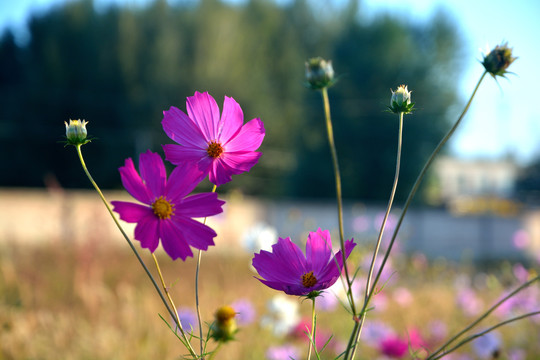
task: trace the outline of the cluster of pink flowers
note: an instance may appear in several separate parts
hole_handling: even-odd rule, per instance
[[[154,252],[157,248],[160,241],[166,253],[174,260],[179,258],[183,260],[193,255],[191,247],[201,250],[207,250],[209,246],[214,245],[215,230],[193,218],[212,216],[221,213],[224,201],[219,200],[216,193],[204,193],[188,196],[206,176],[216,186],[230,182],[232,175],[248,171],[257,162],[262,153],[256,151],[264,140],[265,131],[262,121],[257,118],[244,124],[243,114],[239,105],[233,98],[225,97],[222,115],[214,98],[207,93],[196,92],[193,97],[187,97],[187,115],[176,107],[171,107],[168,111],[164,111],[163,128],[167,135],[176,143],[163,146],[167,160],[176,166],[168,178],[163,160],[158,154],[148,151],[140,155],[138,173],[131,158],[126,159],[124,166],[119,169],[123,185],[130,194],[142,204],[122,201],[112,201],[115,210],[125,222],[137,223],[134,238],[140,242],[142,247]]]
[[[193,218],[211,216],[221,213],[224,201],[219,200],[215,192],[189,195],[207,175],[214,185],[219,186],[231,181],[233,175],[248,171],[257,163],[262,153],[256,151],[264,139],[265,131],[262,121],[256,118],[244,124],[242,111],[239,105],[233,98],[225,97],[222,114],[213,97],[206,93],[196,92],[193,97],[188,97],[186,102],[187,114],[174,106],[165,112],[162,123],[164,131],[176,144],[163,145],[166,159],[176,166],[168,178],[163,160],[158,154],[148,151],[140,155],[138,173],[130,157],[119,170],[124,187],[139,203],[112,201],[115,210],[125,222],[136,223],[135,239],[140,241],[142,247],[154,252],[161,241],[164,250],[173,260],[179,258],[183,260],[193,255],[191,248],[206,250],[214,244],[215,230]],[[341,251],[334,255],[329,231],[320,229],[309,234],[305,256],[298,246],[288,238],[279,238],[271,252],[262,250],[253,258],[253,265],[261,276],[260,281],[271,288],[293,295],[315,294],[332,286],[339,277],[344,266]],[[356,245],[351,239],[345,243],[346,258]]]

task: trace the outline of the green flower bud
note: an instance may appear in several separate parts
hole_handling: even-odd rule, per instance
[[[308,86],[313,89],[320,89],[331,86],[335,83],[334,72],[331,61],[327,61],[319,57],[309,59],[305,64],[306,69],[305,72],[307,83]]]
[[[65,121],[66,131],[67,144],[76,146],[79,145],[83,145],[91,141],[87,139],[87,135],[86,124],[89,122],[82,120],[70,120],[69,124]]]
[[[217,341],[226,342],[234,339],[234,336],[238,330],[235,318],[237,312],[230,306],[222,306],[216,311],[215,316],[215,320],[211,327],[211,337]]]
[[[509,65],[518,58],[512,56],[512,49],[507,46],[507,42],[499,46],[498,45],[493,49],[487,53],[484,57],[482,64],[487,72],[489,72],[493,77],[497,76],[503,76],[507,73],[506,69],[510,66]]]
[[[391,90],[392,94],[389,108],[390,112],[397,113],[395,114],[402,113],[407,114],[412,112],[414,104],[411,101],[411,91],[408,90],[406,85],[400,85],[395,92]]]

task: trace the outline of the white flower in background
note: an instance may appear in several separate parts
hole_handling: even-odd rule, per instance
[[[261,325],[264,327],[270,328],[276,336],[283,336],[290,332],[300,321],[299,308],[298,302],[283,295],[276,295],[267,304],[268,313],[261,319]]]
[[[277,230],[273,227],[261,222],[256,224],[247,230],[244,234],[242,242],[243,245],[246,250],[251,253],[259,252],[262,250],[271,251],[271,246],[277,242],[278,237]]]

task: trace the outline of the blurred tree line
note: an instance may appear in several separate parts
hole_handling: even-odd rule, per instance
[[[363,20],[356,0],[326,10],[317,6],[333,6],[326,3],[295,0],[281,6],[270,0],[251,0],[237,4],[215,0],[181,1],[172,5],[163,0],[157,0],[145,8],[114,6],[98,11],[91,0],[80,0],[64,4],[32,18],[29,23],[30,40],[18,47],[11,32],[5,32],[0,40],[0,186],[39,186],[58,184],[64,187],[89,187],[74,152],[58,143],[65,131],[63,121],[80,118],[89,121],[89,134],[98,139],[83,148],[87,163],[97,182],[105,188],[121,187],[118,169],[127,157],[134,157],[149,148],[162,154],[161,145],[170,142],[161,129],[162,111],[173,105],[185,111],[185,99],[196,91],[209,91],[221,107],[224,95],[233,96],[243,108],[245,121],[258,116],[264,121],[267,134],[261,150],[265,154],[249,175],[236,176],[222,191],[238,188],[252,195],[298,197],[332,197],[335,189],[320,94],[304,87],[304,63],[309,57],[320,56],[332,60],[340,81],[329,91],[345,197],[371,201],[386,199],[393,179],[398,123],[397,116],[385,112],[393,89],[403,83],[409,86],[418,111],[405,117],[403,160],[398,197],[405,197],[420,168],[449,126],[446,116],[450,109],[453,120],[456,115],[456,79],[460,71],[460,47],[454,24],[441,12],[425,23],[419,24],[384,15],[369,21]]]

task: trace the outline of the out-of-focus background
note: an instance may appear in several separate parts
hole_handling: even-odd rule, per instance
[[[304,87],[304,61],[317,55],[331,60],[340,80],[329,92],[343,183],[346,235],[357,240],[367,255],[377,232],[393,179],[398,119],[385,111],[392,89],[407,83],[417,110],[405,119],[401,175],[391,225],[426,159],[460,113],[482,72],[482,52],[507,41],[517,57],[506,79],[486,78],[460,129],[431,169],[401,230],[396,256],[395,275],[389,283],[388,298],[398,304],[380,315],[400,334],[414,326],[427,338],[436,319],[457,330],[456,319],[466,322],[470,309],[455,317],[455,303],[476,304],[475,310],[484,308],[540,262],[540,146],[538,142],[540,110],[536,105],[538,77],[537,69],[540,2],[441,1],[190,0],[180,1],[79,0],[10,0],[0,3],[0,266],[0,359],[97,358],[167,358],[181,353],[174,338],[156,314],[162,309],[83,172],[73,149],[62,146],[65,120],[82,118],[89,121],[87,128],[94,141],[83,147],[87,165],[109,199],[130,199],[121,187],[118,166],[148,149],[162,153],[161,144],[171,143],[161,129],[162,112],[173,105],[185,111],[185,98],[197,91],[209,91],[221,106],[224,95],[235,97],[242,107],[246,120],[261,117],[267,129],[260,162],[247,174],[239,175],[217,191],[228,201],[224,214],[209,220],[219,235],[202,268],[207,267],[206,314],[210,320],[214,307],[245,295],[252,301],[261,319],[272,294],[253,279],[249,264],[252,252],[281,235],[302,243],[308,231],[329,228],[337,239],[333,173],[324,126],[321,95]],[[192,310],[193,259],[183,263],[161,257],[182,305]],[[502,351],[524,350],[524,359],[536,359],[538,323],[530,322],[520,328],[526,344],[507,334],[499,342]],[[226,356],[249,359],[265,357],[266,343],[248,348],[238,342]],[[247,336],[267,331],[258,321],[257,330],[243,332]],[[466,291],[479,297],[475,300],[455,296]],[[402,305],[405,289],[414,300]],[[374,357],[381,346],[367,343]],[[205,181],[197,191],[208,191],[211,185]],[[281,344],[287,341],[276,335],[274,341]],[[529,300],[539,302],[536,292]]]

